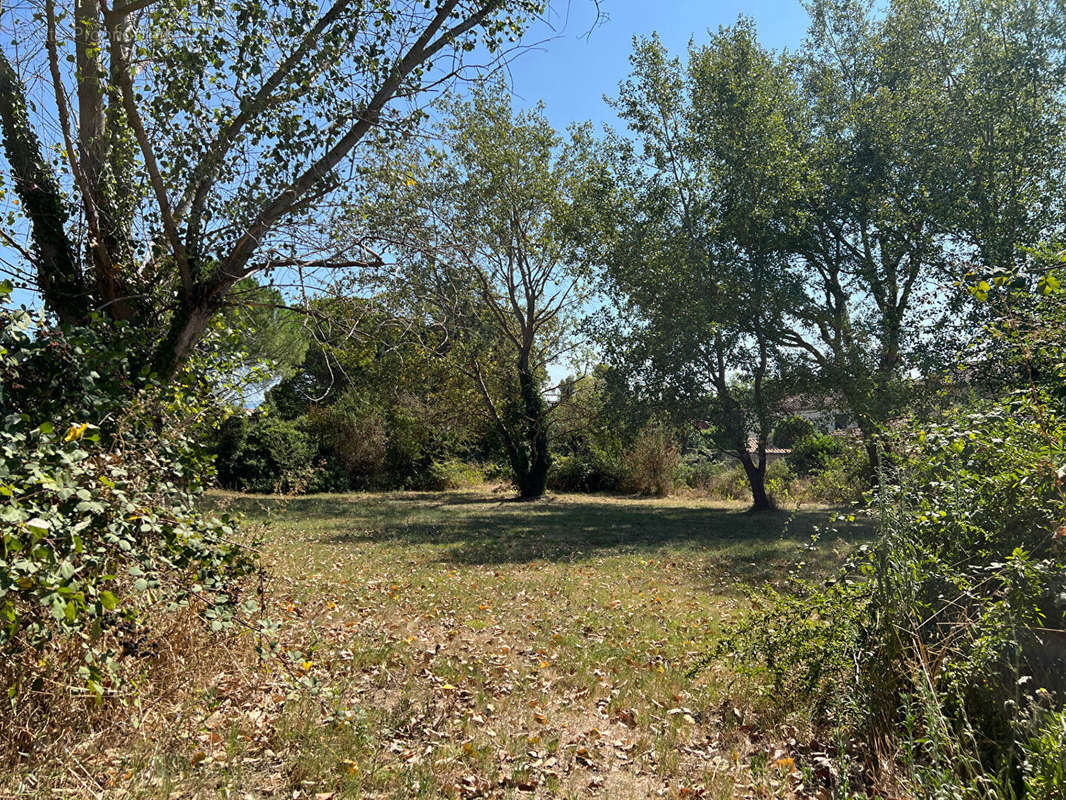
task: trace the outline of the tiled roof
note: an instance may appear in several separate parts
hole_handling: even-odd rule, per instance
[[[767,446],[764,452],[768,455],[782,455],[782,456],[790,454],[792,450],[788,448],[778,448]],[[749,453],[756,453],[758,450],[758,441],[754,437],[748,438],[747,449]]]

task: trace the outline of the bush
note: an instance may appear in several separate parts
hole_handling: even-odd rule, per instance
[[[555,456],[548,477],[548,488],[554,491],[587,493],[615,490],[619,485],[619,466],[605,458],[592,453]]]
[[[774,429],[771,435],[771,442],[774,447],[786,449],[791,449],[797,441],[803,438],[818,434],[815,426],[808,420],[799,416],[792,416],[781,421]]]
[[[675,480],[675,484],[694,490],[704,490],[709,484],[715,474],[721,467],[721,463],[707,458],[701,454],[694,454],[684,458],[679,466]]]
[[[1066,795],[1066,711],[1049,711],[1040,708],[1033,716],[1033,732],[1026,741],[1023,748],[1025,756],[1024,769],[1025,797],[1029,800],[1059,800]]]
[[[793,444],[792,451],[787,457],[788,463],[797,475],[806,476],[825,469],[833,458],[843,455],[847,448],[846,442],[837,437],[819,434],[812,434],[800,438]]]
[[[352,401],[351,396],[346,396],[344,400],[328,407],[311,409],[308,413],[308,426],[317,442],[325,462],[334,465],[348,476],[348,488],[375,488],[387,483],[385,477],[389,444],[389,436],[385,420],[377,413],[358,408]]]
[[[432,461],[424,472],[422,478],[412,487],[420,490],[429,491],[442,491],[468,488],[482,484],[485,480],[485,473],[478,466],[456,459],[446,459]]]
[[[765,484],[767,492],[775,502],[783,500],[789,496],[795,480],[795,476],[786,460],[778,458],[768,464],[765,475]]]
[[[680,464],[680,453],[672,433],[661,423],[652,423],[641,430],[630,449],[626,451],[624,458],[624,470],[621,488],[624,491],[653,496],[666,496],[672,490],[676,473]]]
[[[678,482],[693,490],[704,494],[711,499],[731,501],[751,498],[750,486],[743,467],[733,459],[725,461],[715,460],[705,460],[683,466],[678,475]]]
[[[23,312],[0,310],[0,599],[0,680],[14,709],[32,715],[23,703],[48,703],[49,692],[63,692],[72,682],[101,699],[121,682],[123,659],[140,652],[155,614],[189,605],[217,631],[228,624],[239,596],[240,580],[255,567],[247,551],[234,544],[234,520],[201,513],[197,500],[211,476],[210,455],[197,444],[201,421],[212,417],[212,408],[200,403],[207,377],[193,373],[166,386],[152,382],[130,364],[143,341],[120,329],[56,328]]]
[[[767,595],[762,610],[735,634],[739,660],[768,668],[781,698],[807,698],[820,722],[843,729],[839,735],[861,741],[899,741],[918,796],[935,782],[953,796],[970,796],[965,787],[984,780],[991,796],[1009,796],[1024,778],[1035,787],[1048,782],[1061,794],[1055,757],[1047,758],[1058,730],[1053,717],[1049,728],[1031,734],[1030,715],[1042,697],[1062,697],[1066,681],[1044,643],[1046,629],[1062,629],[1066,623],[1066,548],[1062,533],[1062,498],[1058,473],[1066,427],[1053,408],[1026,392],[980,408],[946,414],[943,420],[894,444],[895,480],[884,482],[878,501],[881,526],[877,543],[859,554],[832,585],[800,584],[788,595]],[[1029,767],[1019,756],[1030,751]]]
[[[269,415],[257,414],[250,418],[239,412],[224,422],[218,438],[216,465],[220,486],[234,490],[264,493],[283,492],[301,493],[317,480],[315,463],[316,447],[313,440],[297,422],[278,419]]]
[[[794,472],[788,459],[773,461],[767,471],[767,490],[779,500],[800,503],[813,503],[829,505],[847,505],[862,502],[868,487],[868,462],[865,449],[848,444],[840,455],[830,457],[812,474],[801,477]]]
[[[806,490],[808,498],[812,501],[832,505],[849,504],[861,502],[868,487],[869,461],[865,449],[858,446],[845,446],[844,451],[839,455],[829,458],[821,469],[811,476]]]
[[[894,795],[997,800],[1066,797],[1066,724],[1063,706],[1066,690],[1061,633],[1066,626],[1066,525],[1063,520],[1066,443],[1066,360],[1061,332],[1066,329],[1066,295],[1055,272],[1048,272],[1038,292],[1011,291],[1008,317],[990,322],[976,349],[1001,378],[999,394],[900,429],[884,457],[876,501],[878,539],[850,560],[834,582],[795,581],[786,595],[768,591],[760,608],[721,645],[744,668],[767,670],[783,703],[805,702],[812,710],[816,736],[867,744],[860,752],[875,779],[887,765]],[[871,788],[866,784],[836,787],[842,795]],[[807,442],[811,463],[825,449]],[[884,765],[883,754],[895,753],[894,762]]]
[[[841,455],[830,458],[820,470],[803,478],[796,474],[788,459],[775,459],[767,466],[766,487],[768,492],[777,502],[817,503],[831,505],[851,504],[862,500],[867,486],[867,463],[865,451],[860,447],[847,446]],[[743,467],[735,461],[703,461],[689,465],[684,465],[679,476],[680,483],[713,499],[734,501],[751,499],[750,485]]]

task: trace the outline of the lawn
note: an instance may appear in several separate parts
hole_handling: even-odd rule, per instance
[[[752,516],[742,505],[683,498],[654,500],[557,494],[529,504],[488,489],[445,493],[356,494],[285,499],[215,494],[211,503],[245,513],[263,537],[264,602],[280,657],[259,661],[249,633],[183,661],[183,691],[160,699],[128,731],[128,746],[102,751],[85,744],[88,784],[104,795],[137,797],[498,798],[804,797],[804,761],[795,750],[803,737],[803,716],[772,713],[756,681],[718,662],[692,673],[727,622],[747,606],[747,585],[782,581],[801,560],[807,571],[830,572],[867,531],[856,523],[839,524],[811,548],[811,533],[830,524],[830,510],[814,508]]]

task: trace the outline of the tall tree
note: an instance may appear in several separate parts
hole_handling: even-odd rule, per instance
[[[1004,4],[987,0],[896,0],[884,7],[860,0],[816,0],[808,5],[813,21],[802,55],[800,74],[809,111],[812,192],[807,224],[797,229],[792,248],[805,269],[808,293],[798,325],[782,339],[815,366],[824,383],[844,399],[865,436],[873,476],[879,459],[878,430],[904,408],[919,383],[913,379],[931,342],[941,345],[966,316],[961,313],[968,295],[955,286],[1012,267],[1020,245],[1046,237],[1058,211],[1051,191],[1063,164],[1061,12],[1038,0]]]
[[[45,0],[40,15],[0,9],[0,18],[15,35],[15,46],[0,53],[0,116],[8,181],[21,202],[14,225],[0,229],[0,235],[29,265],[14,276],[39,290],[46,305],[63,322],[83,322],[94,312],[145,327],[154,342],[146,359],[161,375],[171,374],[182,364],[236,283],[258,272],[279,268],[301,271],[356,266],[380,261],[356,238],[339,250],[323,248],[321,234],[348,205],[366,141],[399,137],[423,119],[419,104],[426,92],[469,74],[463,55],[479,49],[491,64],[506,58],[532,18],[547,8],[542,0],[240,0],[230,3],[139,0],[112,4],[111,0]]]
[[[1060,236],[1064,222],[1060,197],[1066,163],[1066,13],[1058,0],[950,0],[940,5],[939,26],[926,31],[938,45],[937,71],[944,77],[948,121],[943,144],[950,148],[950,178],[945,184],[951,211],[944,228],[958,243],[958,253],[971,263],[977,279],[1013,271],[1023,255],[1018,246],[1032,246]]]
[[[811,173],[816,189],[809,198],[809,224],[798,230],[793,246],[807,272],[808,302],[802,306],[802,324],[784,338],[813,361],[826,384],[844,399],[865,437],[873,466],[878,454],[875,436],[880,426],[901,409],[905,400],[907,351],[917,335],[915,300],[939,275],[943,257],[941,183],[947,179],[945,150],[938,145],[945,134],[944,87],[934,68],[932,41],[921,33],[934,23],[934,7],[922,1],[895,4],[880,18],[864,0],[820,1],[810,5],[813,22],[803,56],[801,76],[807,96],[811,134]]]
[[[745,20],[719,31],[706,46],[690,48],[687,66],[668,55],[658,38],[637,41],[631,78],[623,84],[615,104],[631,135],[610,142],[616,192],[606,207],[615,227],[598,256],[609,293],[618,301],[610,336],[637,382],[662,394],[664,400],[710,397],[699,412],[716,427],[720,445],[745,467],[756,509],[772,507],[765,488],[766,446],[773,423],[774,395],[784,364],[777,342],[798,290],[788,266],[787,236],[804,192],[804,155],[797,120],[803,109],[787,61],[760,47],[752,23]]]
[[[465,354],[465,368],[502,440],[521,496],[530,500],[544,493],[549,465],[550,406],[546,397],[546,367],[568,348],[569,317],[580,301],[580,289],[569,266],[569,229],[587,167],[585,133],[578,129],[566,145],[539,109],[515,113],[502,82],[495,82],[447,105],[438,132],[443,144],[394,161],[381,177],[381,196],[369,213],[378,244],[399,256],[395,292],[410,297],[409,314],[429,316]]]

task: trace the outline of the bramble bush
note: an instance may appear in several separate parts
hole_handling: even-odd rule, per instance
[[[5,305],[0,308],[0,682],[8,696],[7,711],[25,714],[64,687],[100,700],[121,684],[123,659],[140,654],[155,615],[186,608],[216,631],[229,625],[242,602],[241,583],[256,567],[249,550],[238,544],[234,519],[202,513],[196,501],[211,477],[211,456],[198,442],[201,428],[215,424],[215,410],[205,401],[215,377],[209,359],[180,379],[163,385],[132,366],[140,344],[134,336],[108,326],[62,329],[6,305],[9,287],[3,287]]]
[[[937,418],[914,421],[892,440],[873,510],[880,522],[877,539],[854,556],[836,579],[826,584],[799,580],[786,592],[764,591],[754,613],[728,636],[722,646],[742,666],[769,674],[777,699],[809,707],[821,736],[866,743],[867,778],[845,791],[891,790],[901,796],[960,798],[1045,798],[1066,796],[1062,714],[1066,688],[1066,498],[1066,411],[1061,390],[1066,374],[1066,301],[1049,290],[1044,297],[1026,297],[979,342],[982,355],[1000,360],[999,374],[1012,376],[996,398],[945,409]],[[894,765],[885,771],[881,757],[891,753]]]

